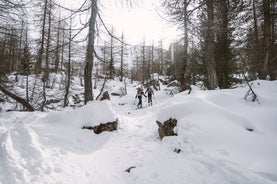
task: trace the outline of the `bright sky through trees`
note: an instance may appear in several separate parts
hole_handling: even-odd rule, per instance
[[[130,7],[120,1],[116,0],[100,0],[100,8],[102,17],[106,24],[108,28],[114,27],[114,31],[117,36],[120,37],[123,31],[127,42],[133,44],[137,44],[142,43],[144,38],[147,44],[152,44],[153,40],[156,45],[162,39],[166,48],[171,41],[175,40],[175,39],[178,34],[175,26],[171,25],[160,17],[156,11],[156,7],[158,6],[159,0],[138,0],[134,6]],[[80,6],[83,2],[83,0],[77,0],[71,1],[65,0],[61,0],[68,6],[76,8]]]
[[[116,32],[121,32],[122,29],[127,38],[131,41],[135,43],[143,42],[142,41],[145,36],[146,42],[153,42],[151,41],[157,42],[162,39],[164,39],[164,42],[168,42],[176,37],[176,28],[171,25],[160,18],[155,10],[155,6],[157,6],[158,0],[146,0],[140,1],[140,4],[136,7],[129,8],[127,7],[122,7],[121,4],[116,4],[114,0],[106,0],[105,8],[103,12],[104,17],[106,22],[110,25],[114,25]],[[110,3],[110,7],[108,4],[106,3]]]

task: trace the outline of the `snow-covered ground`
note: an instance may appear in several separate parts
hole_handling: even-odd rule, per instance
[[[185,92],[170,97],[164,87],[155,93],[153,106],[137,110],[135,108],[135,95],[136,85],[128,84],[128,94],[123,97],[111,96],[111,101],[97,102],[92,102],[85,106],[74,110],[69,108],[59,112],[0,112],[0,183],[4,184],[23,183],[59,183],[126,184],[254,184],[277,184],[277,81],[254,81],[253,88],[258,95],[258,102],[244,101],[244,94],[248,91],[248,86],[227,90],[202,91],[194,87],[190,95]],[[176,130],[179,136],[166,137],[161,141],[158,135],[156,120],[165,121],[171,117],[178,120]],[[98,135],[89,130],[81,129],[83,125],[92,125],[117,119],[119,120],[118,130],[113,132],[104,132]],[[176,149],[182,150],[177,154]],[[110,86],[117,86],[116,82]],[[130,173],[125,171],[130,168]],[[146,105],[145,98],[143,104]]]

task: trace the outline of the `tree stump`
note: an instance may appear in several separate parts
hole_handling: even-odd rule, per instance
[[[157,121],[156,122],[159,127],[158,130],[159,135],[161,139],[166,136],[176,136],[178,135],[174,132],[173,128],[174,130],[174,128],[177,124],[177,120],[175,119],[170,118],[170,119],[166,121],[162,124],[161,122]]]
[[[102,99],[101,97],[101,101],[106,100],[110,100],[110,97],[108,91],[105,91],[103,94]]]

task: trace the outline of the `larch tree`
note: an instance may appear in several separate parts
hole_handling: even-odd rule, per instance
[[[124,36],[122,31],[121,41],[122,39],[120,54],[120,81],[122,82],[123,81],[124,73]]]
[[[71,78],[71,60],[72,44],[72,19],[70,19],[69,37],[68,42],[68,60],[67,71],[67,75],[65,91],[64,101],[63,105],[64,107],[68,106],[69,101],[68,98],[70,86]]]
[[[87,45],[85,62],[84,77],[84,86],[85,90],[84,94],[85,104],[89,103],[88,102],[93,100],[92,81],[92,71],[94,58],[93,53],[94,55],[94,46],[95,36],[96,28],[95,30],[97,13],[98,11],[97,0],[91,0],[91,6],[90,4],[91,10],[90,9],[91,12],[89,22],[89,26],[88,41]]]
[[[43,55],[45,46],[46,29],[47,14],[48,0],[46,0],[44,1],[43,14],[42,22],[41,37],[40,44],[38,52],[36,66],[36,71],[35,69],[36,74],[40,74],[42,70]]]

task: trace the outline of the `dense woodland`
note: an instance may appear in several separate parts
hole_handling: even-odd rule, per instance
[[[1,103],[9,101],[20,104],[22,109],[30,111],[37,110],[45,110],[45,105],[59,101],[65,108],[69,103],[70,87],[73,78],[78,78],[83,89],[83,104],[95,99],[93,92],[93,86],[98,79],[109,80],[118,78],[123,82],[126,78],[139,81],[143,84],[147,85],[154,73],[159,75],[168,76],[170,81],[177,80],[179,84],[179,91],[189,90],[191,85],[201,85],[205,89],[224,89],[231,88],[242,81],[242,73],[246,76],[248,80],[262,79],[277,80],[277,9],[275,0],[161,0],[157,5],[160,16],[178,26],[182,33],[175,42],[171,44],[169,48],[165,48],[161,39],[159,43],[145,44],[152,41],[143,41],[137,45],[131,45],[124,38],[124,34],[118,35],[114,34],[112,25],[106,25],[102,18],[100,1],[94,0],[85,0],[80,7],[72,9],[60,5],[58,0],[0,0],[0,99]],[[55,89],[61,98],[57,99],[48,96],[48,92]],[[129,8],[140,2],[123,1]],[[17,87],[19,79],[25,82]],[[90,19],[82,19],[82,15],[86,15]]]

